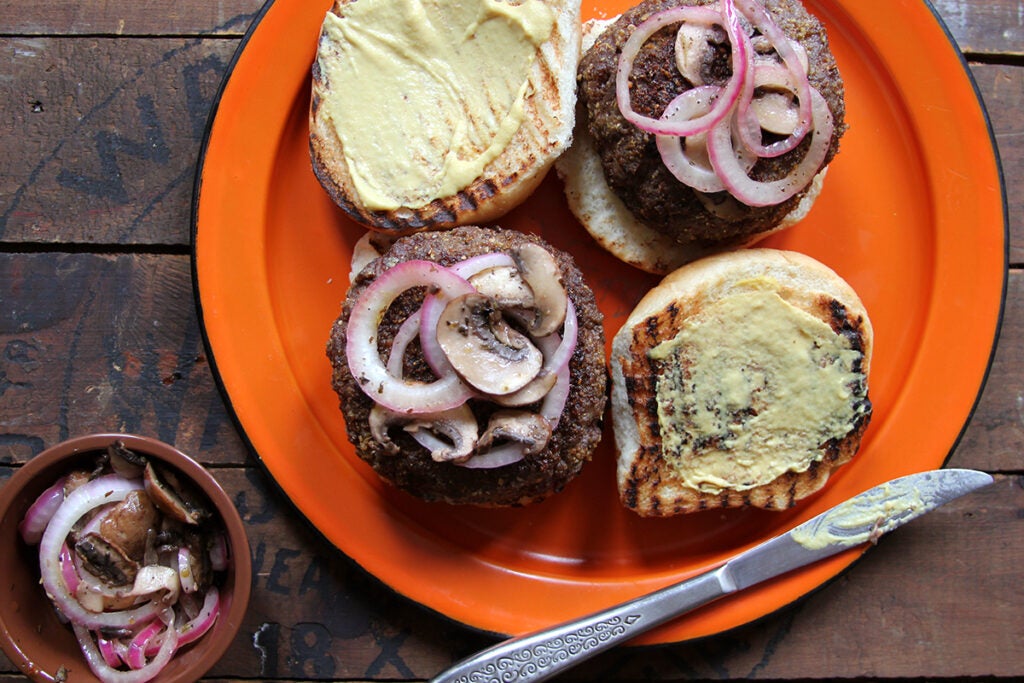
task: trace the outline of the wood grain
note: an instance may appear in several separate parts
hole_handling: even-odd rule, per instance
[[[142,36],[194,35],[242,36],[264,4],[258,0],[222,0],[214,2],[146,2],[86,0],[72,4],[55,0],[36,0],[26,3],[19,0],[0,0],[0,34],[34,36],[69,35]],[[972,55],[1008,54],[1019,56],[1024,54],[1024,25],[1021,20],[1019,3],[1015,0],[932,0],[932,4],[961,49]],[[885,21],[884,12],[880,11],[878,21]]]
[[[196,0],[181,2],[170,0],[152,0],[147,2],[88,0],[69,3],[56,0],[0,0],[0,34],[15,34],[29,36],[72,35],[140,36],[193,35],[208,34],[239,37],[245,32],[264,4],[261,0]]]
[[[149,434],[170,443],[208,463],[242,463],[247,455],[237,435],[215,385],[202,342],[192,296],[189,260],[184,256],[74,254],[0,254],[0,292],[4,293],[4,314],[0,322],[0,462],[21,463],[43,448],[71,436],[100,431],[123,431]]]
[[[0,38],[0,50],[14,55],[10,76],[0,80],[0,110],[8,128],[4,136],[5,153],[19,163],[0,166],[0,241],[55,244],[151,244],[183,246],[189,244],[193,180],[206,121],[236,43],[216,40],[145,40],[98,38]]]

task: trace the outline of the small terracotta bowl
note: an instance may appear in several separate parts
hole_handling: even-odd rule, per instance
[[[181,648],[154,680],[160,683],[190,683],[196,681],[221,658],[240,629],[250,596],[252,572],[250,551],[244,526],[233,503],[210,473],[189,457],[167,444],[145,437],[123,434],[95,434],[68,440],[42,452],[16,471],[0,490],[0,645],[11,661],[34,681],[59,681],[58,671],[64,670],[67,683],[98,682],[88,665],[70,628],[60,622],[40,583],[38,547],[26,545],[17,528],[26,511],[43,491],[76,466],[88,466],[117,439],[121,440],[128,449],[171,466],[181,475],[195,483],[209,500],[223,524],[228,546],[228,569],[219,585],[220,614],[211,629],[198,640]]]

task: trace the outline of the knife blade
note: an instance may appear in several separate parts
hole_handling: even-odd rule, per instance
[[[992,483],[992,476],[975,470],[945,469],[912,474],[880,484],[773,538],[738,555],[714,569],[627,602],[548,629],[508,639],[463,660],[433,679],[431,683],[533,682],[545,680],[609,648],[712,601],[857,546],[875,542],[882,535],[954,499]]]

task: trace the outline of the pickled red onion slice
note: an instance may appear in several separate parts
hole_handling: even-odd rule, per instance
[[[46,527],[52,517],[63,501],[64,497],[63,491],[66,477],[62,477],[40,494],[26,512],[25,516],[19,524],[18,529],[25,543],[29,545],[35,545],[39,542]]]
[[[811,88],[805,67],[800,54],[793,43],[777,24],[765,8],[755,0],[735,0],[739,10],[758,31],[767,38],[786,67],[793,76],[800,105],[798,125],[792,137],[798,138],[797,143],[811,130],[813,102],[811,98]]]
[[[177,649],[178,634],[175,628],[166,628],[158,651],[155,657],[139,669],[124,671],[110,667],[93,638],[88,628],[74,622],[72,625],[81,650],[90,668],[99,679],[105,683],[144,683],[153,679],[163,670]],[[168,609],[160,614],[161,620],[168,624],[173,623],[173,613]]]
[[[461,405],[472,395],[472,391],[453,371],[431,382],[408,380],[390,373],[382,360],[377,347],[378,327],[388,308],[400,295],[412,288],[425,285],[436,293],[452,298],[473,288],[470,284],[449,269],[431,261],[411,260],[397,264],[380,275],[367,287],[354,304],[348,323],[346,353],[350,370],[362,390],[376,402],[394,411],[407,413],[436,412]]]
[[[468,279],[488,269],[498,267],[514,267],[515,263],[511,256],[502,252],[491,252],[484,254],[468,258],[461,261],[450,266],[451,270],[464,279]]]
[[[795,149],[806,136],[813,119],[811,88],[805,73],[794,75],[792,71],[777,65],[759,64],[753,66],[737,105],[736,123],[739,135],[748,149],[759,157],[770,158],[779,156]],[[758,120],[752,105],[755,89],[759,87],[770,88],[787,91],[795,95],[798,101],[797,120],[794,130],[785,138],[765,145],[762,140],[762,127]]]
[[[654,14],[637,26],[624,44],[616,70],[616,98],[621,113],[629,121],[646,132],[665,135],[685,136],[706,131],[729,114],[739,95],[745,81],[752,48],[733,11],[732,0],[722,0],[722,11],[701,7],[678,7]],[[629,84],[634,62],[643,44],[661,28],[680,22],[709,26],[720,25],[725,29],[730,41],[733,73],[713,107],[706,113],[694,119],[682,121],[657,119],[642,115],[632,108]]]
[[[793,196],[804,189],[818,172],[827,154],[833,130],[833,119],[825,99],[815,90],[811,89],[811,96],[814,125],[810,146],[796,168],[783,178],[772,181],[757,181],[752,179],[737,161],[732,139],[732,132],[727,120],[723,121],[712,130],[708,137],[708,148],[712,162],[730,193],[740,201],[750,206],[765,206],[777,204]]]
[[[727,189],[713,167],[699,163],[693,154],[689,154],[683,146],[684,138],[679,136],[657,135],[655,139],[657,148],[666,167],[678,180],[698,191],[708,193],[719,192]],[[714,86],[701,86],[683,92],[673,100],[665,110],[664,118],[674,120],[686,120],[710,110],[714,99],[719,95],[721,88]],[[685,137],[686,149],[701,147],[706,156],[706,132]],[[756,163],[757,157],[747,152],[745,147],[739,147],[736,151],[744,168],[748,170]]]

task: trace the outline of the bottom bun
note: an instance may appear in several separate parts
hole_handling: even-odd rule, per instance
[[[756,248],[707,257],[675,270],[641,300],[613,339],[611,357],[611,408],[618,460],[617,479],[621,503],[643,516],[666,516],[716,508],[751,506],[782,510],[823,487],[831,473],[855,456],[872,413],[867,387],[874,333],[862,302],[848,283],[821,262],[794,252]]]

